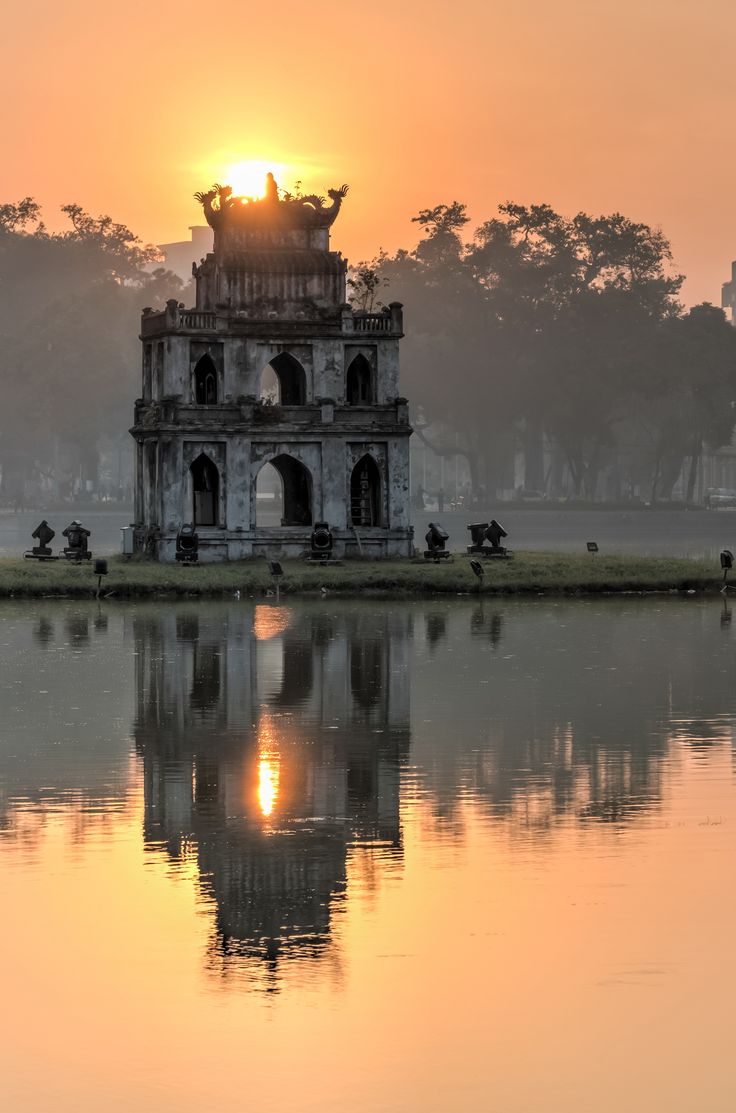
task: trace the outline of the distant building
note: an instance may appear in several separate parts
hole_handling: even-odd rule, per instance
[[[193,264],[199,263],[213,248],[213,231],[208,225],[200,226],[196,225],[189,228],[191,235],[190,240],[158,245],[164,257],[162,262],[154,265],[163,266],[174,273],[185,283],[191,282]]]

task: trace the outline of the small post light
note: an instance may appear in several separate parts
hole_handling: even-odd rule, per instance
[[[101,587],[102,577],[108,574],[108,564],[106,559],[94,559],[93,571],[96,576],[97,574],[98,580],[96,594],[96,598],[99,599]]]
[[[483,583],[484,569],[480,561],[473,559],[470,562],[471,569],[478,579],[478,592],[480,593]]]
[[[720,552],[720,564],[723,571],[723,584],[720,592],[724,594],[728,591],[727,576],[729,571],[733,566],[734,559],[733,554],[730,550],[725,549]]]
[[[269,572],[274,581],[276,592],[276,599],[278,603],[280,600],[280,589],[279,580],[283,575],[283,569],[281,563],[278,561],[268,561]]]
[[[587,551],[593,554],[598,553],[599,549],[598,544],[594,541],[589,541],[586,543]]]
[[[185,565],[193,564],[198,562],[198,536],[192,524],[183,524],[177,535],[175,559]]]

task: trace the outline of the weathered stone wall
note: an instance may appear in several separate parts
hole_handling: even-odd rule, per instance
[[[308,547],[313,523],[326,520],[333,530],[336,557],[359,552],[377,556],[409,555],[413,549],[409,515],[409,427],[406,403],[399,399],[399,342],[404,331],[401,307],[397,302],[377,313],[355,313],[345,302],[345,260],[329,249],[328,227],[347,189],[332,191],[332,211],[274,199],[259,207],[226,206],[207,215],[215,228],[215,249],[197,269],[197,306],[189,311],[171,298],[164,312],[143,311],[142,396],[135,408],[137,533],[162,560],[174,560],[177,532],[184,523],[195,523],[200,541],[200,560],[231,559],[254,555],[297,555]],[[305,523],[265,528],[256,525],[256,483],[261,468],[278,457],[283,481],[290,484],[292,505],[284,520]],[[369,516],[355,519],[376,523],[353,528],[350,481],[357,464],[366,454],[374,463]],[[274,366],[282,394],[278,406],[260,402],[265,368]],[[192,466],[202,454],[207,460],[204,472],[218,481],[213,525],[194,521],[196,505],[202,520],[209,523],[213,505],[200,463],[193,479]],[[352,391],[348,405],[348,371],[356,358]],[[306,221],[304,227],[288,228],[279,221]]]

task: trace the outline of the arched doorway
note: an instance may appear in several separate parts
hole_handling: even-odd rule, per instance
[[[346,401],[348,405],[364,405],[373,403],[372,373],[370,364],[364,355],[358,354],[349,365],[346,378]]]
[[[219,490],[219,473],[217,467],[209,457],[202,453],[195,459],[190,468],[192,480],[193,506],[193,525],[198,526],[215,526],[217,522],[217,517]]]
[[[255,522],[256,528],[271,527],[278,527],[281,523],[283,516],[283,486],[281,476],[272,464],[267,463],[259,471],[256,482],[256,515]]]
[[[306,401],[306,373],[301,363],[289,353],[284,352],[274,357],[263,373],[261,381],[261,398],[264,399],[264,390],[272,393],[274,389],[278,392],[275,402],[283,406],[298,405],[304,405]],[[275,374],[275,383],[272,381]]]
[[[350,484],[350,512],[352,525],[366,527],[379,526],[383,523],[380,473],[376,461],[367,454],[359,460],[352,473]]]
[[[270,465],[276,472],[281,482],[282,509],[281,526],[306,526],[312,524],[312,484],[310,472],[300,461],[287,454],[281,454],[270,461]],[[259,518],[257,506],[257,525],[261,524],[261,515]],[[259,473],[256,488],[258,494]],[[268,465],[264,465],[263,472]]]
[[[209,354],[205,354],[198,361],[194,369],[194,389],[195,401],[197,405],[211,405],[217,403],[217,370],[214,362]]]

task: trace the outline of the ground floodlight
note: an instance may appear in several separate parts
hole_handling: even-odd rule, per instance
[[[331,554],[333,546],[333,535],[327,522],[316,522],[311,535],[310,541],[311,555],[315,557],[329,558]]]
[[[473,523],[467,526],[471,536],[471,544],[468,551],[478,552],[482,552],[483,543],[486,538],[486,532],[490,526],[487,521],[482,523]]]
[[[46,560],[53,559],[50,543],[55,536],[55,532],[44,519],[40,523],[32,534],[32,538],[39,543],[32,547],[31,551],[24,554],[25,557],[41,560]]]
[[[199,540],[193,524],[183,524],[178,533],[176,541],[176,550],[175,557],[176,561],[185,564],[190,564],[198,562],[198,546]]]
[[[68,527],[62,531],[62,535],[68,539],[63,551],[65,559],[79,561],[91,558],[87,540],[90,536],[90,531],[83,527],[79,520],[73,520]]]
[[[501,549],[501,540],[509,535],[496,519],[492,519],[485,533],[485,536],[491,546],[492,550],[497,551]]]
[[[446,549],[445,544],[450,535],[437,523],[430,522],[428,530],[425,536],[427,548],[424,554],[425,559],[433,559],[437,561],[442,558],[446,558],[450,555],[448,550]]]
[[[599,549],[597,542],[593,541],[589,541],[586,543],[587,551],[590,553],[598,553]]]

